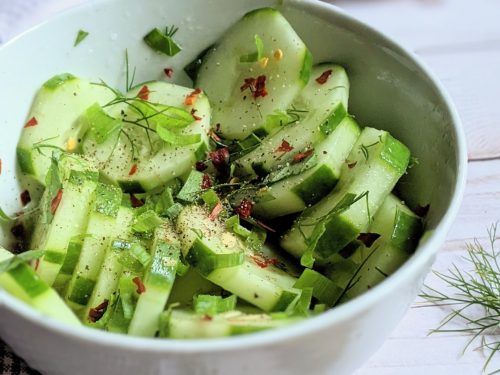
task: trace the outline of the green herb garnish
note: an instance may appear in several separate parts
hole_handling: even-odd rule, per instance
[[[448,290],[439,291],[425,284],[421,296],[429,303],[418,307],[438,306],[450,311],[439,326],[430,333],[466,333],[472,336],[463,350],[464,353],[473,342],[479,341],[478,349],[485,350],[489,352],[482,371],[487,370],[490,363],[494,356],[500,353],[499,329],[500,325],[500,254],[495,247],[497,228],[497,224],[493,224],[488,231],[489,239],[489,250],[485,249],[477,239],[472,243],[467,243],[467,256],[463,258],[472,267],[470,271],[461,270],[454,263],[447,273],[433,272],[436,276],[446,284]],[[454,323],[463,325],[459,328],[449,327]],[[499,368],[489,374],[500,373]]]
[[[0,274],[1,274],[17,267],[19,264],[29,262],[33,260],[41,258],[45,254],[45,250],[32,250],[21,253],[20,255],[15,255],[10,258],[0,262]]]
[[[89,34],[88,32],[80,29],[81,30],[79,30],[74,43],[74,47],[78,46]]]
[[[264,49],[263,41],[262,40],[258,34],[254,34],[254,39],[256,48],[256,52],[255,52],[248,54],[242,55],[240,58],[240,62],[256,62],[262,59],[263,55]]]
[[[155,28],[151,31],[143,38],[146,44],[156,51],[165,54],[169,56],[173,56],[180,52],[182,48],[172,39],[178,30],[178,28],[173,25],[171,27],[167,27],[164,34],[159,28]]]

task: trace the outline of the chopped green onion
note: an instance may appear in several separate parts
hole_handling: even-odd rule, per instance
[[[192,170],[189,175],[185,183],[177,195],[177,199],[187,202],[191,203],[195,202],[198,198],[199,193],[202,191],[202,186],[204,174],[196,170]]]
[[[168,216],[167,212],[169,208],[170,208],[175,204],[173,196],[172,189],[168,186],[160,195],[158,200],[156,203],[155,207],[155,211],[158,215],[163,216]]]
[[[135,308],[137,296],[136,298],[136,286],[133,280],[134,276],[122,276],[119,283],[119,293],[125,319],[130,320],[132,319]]]
[[[176,275],[180,277],[185,275],[189,270],[190,269],[190,265],[185,263],[181,261],[179,261],[177,265],[176,274]]]
[[[313,313],[315,314],[319,314],[325,312],[327,310],[327,306],[324,304],[317,304],[314,306]]]
[[[244,238],[246,238],[250,236],[251,235],[251,231],[244,227],[240,225],[240,219],[239,215],[235,215],[226,220],[226,228],[231,230],[236,234]]]
[[[78,46],[89,34],[89,33],[83,30],[79,30],[76,38],[74,43],[74,47]]]
[[[167,127],[163,125],[159,125],[156,129],[158,135],[162,140],[175,146],[185,146],[195,144],[201,141],[201,134],[179,134],[167,129]]]
[[[295,305],[289,311],[291,315],[296,316],[302,316],[306,317],[309,316],[310,310],[310,306],[313,294],[313,288],[302,288],[302,292]]]
[[[263,58],[264,48],[263,42],[259,35],[255,34],[254,37],[255,44],[256,48],[256,52],[250,53],[251,54],[242,55],[240,58],[240,62],[256,62]]]
[[[169,56],[173,56],[180,52],[181,48],[173,39],[173,33],[170,35],[168,35],[157,28],[154,28],[143,38],[146,44],[156,51],[165,54]]]
[[[155,228],[163,222],[161,218],[160,219],[154,210],[148,210],[137,217],[135,222],[132,227],[133,231],[137,233],[145,233],[153,231]]]
[[[215,191],[213,189],[209,189],[202,194],[201,197],[210,210],[214,210],[213,209],[219,202],[219,198]]]
[[[146,251],[144,247],[136,243],[131,246],[130,251],[131,254],[144,266],[148,266],[151,260],[151,255]]]
[[[105,113],[104,111],[97,102],[90,107],[86,110],[82,117],[82,121],[89,130],[88,130],[98,144],[104,143],[109,137],[122,128],[122,121],[114,118]]]
[[[174,203],[173,205],[166,210],[166,216],[171,219],[173,220],[174,219],[179,215],[183,208],[183,205],[179,203]]]
[[[333,281],[326,277],[316,271],[309,269],[305,269],[295,284],[294,287],[299,289],[312,288],[312,295],[322,303],[330,307],[334,306],[339,297],[342,292]]]
[[[257,226],[254,226],[249,236],[247,237],[245,242],[248,247],[254,251],[260,251],[262,248],[266,240],[267,234],[266,230]]]
[[[206,295],[195,295],[193,298],[193,304],[195,312],[200,315],[204,315],[212,317],[219,313],[222,313],[234,310],[236,305],[237,299],[236,295],[232,295],[226,298],[220,296]]]
[[[193,116],[185,110],[181,108],[159,104],[154,104],[140,100],[134,100],[130,106],[134,112],[135,112],[144,118],[138,120],[147,120],[149,124],[156,126],[154,127],[163,126],[169,128],[183,128],[194,122]]]

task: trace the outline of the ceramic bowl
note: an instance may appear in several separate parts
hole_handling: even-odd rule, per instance
[[[100,0],[90,2],[63,14],[25,33],[0,49],[0,130],[0,155],[3,165],[0,186],[3,207],[11,213],[19,209],[19,190],[15,172],[15,147],[34,94],[39,86],[49,77],[64,72],[94,79],[101,78],[118,87],[124,87],[124,49],[128,48],[131,65],[137,67],[137,82],[161,78],[165,67],[173,67],[177,83],[190,84],[182,72],[182,67],[213,42],[235,21],[249,10],[264,6],[278,7],[310,48],[316,62],[335,61],[347,67],[351,82],[350,110],[361,124],[386,129],[407,144],[420,163],[405,176],[398,188],[403,198],[411,204],[430,204],[426,232],[414,256],[389,279],[360,297],[326,313],[286,328],[245,336],[213,340],[183,341],[134,338],[85,328],[73,329],[46,318],[0,290],[0,336],[33,367],[46,374],[143,374],[229,375],[262,374],[284,375],[323,374],[350,374],[364,363],[381,345],[400,320],[418,293],[459,207],[465,179],[466,153],[463,131],[457,114],[448,96],[438,81],[414,55],[380,33],[351,17],[335,7],[321,2],[302,0],[279,1],[263,0]],[[171,59],[154,53],[142,42],[142,38],[153,26],[179,25],[177,37],[184,51]],[[73,43],[79,28],[91,34],[75,49]]]

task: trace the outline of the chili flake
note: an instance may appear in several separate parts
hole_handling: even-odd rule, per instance
[[[139,92],[137,96],[138,98],[142,100],[147,101],[149,100],[149,97],[150,91],[147,85],[144,85]]]
[[[38,125],[38,121],[37,121],[36,117],[32,117],[24,126],[24,128],[33,127],[37,125]]]
[[[187,106],[192,106],[195,102],[198,97],[202,92],[203,91],[199,88],[196,88],[196,89],[186,96],[184,103]]]
[[[219,150],[213,151],[209,153],[209,157],[213,164],[215,168],[219,169],[218,170],[222,169],[226,167],[229,161],[230,153],[229,155],[229,150],[226,148],[220,148]]]
[[[62,198],[63,194],[63,189],[59,189],[55,197],[52,199],[51,204],[51,212],[53,216],[56,212],[58,208]]]
[[[216,142],[220,142],[221,140],[221,139],[217,133],[212,130],[210,130],[209,134],[213,141],[214,140]]]
[[[275,266],[279,264],[279,260],[275,258],[268,259],[263,256],[259,255],[252,255],[251,258],[260,268],[266,268],[271,265],[273,265]]]
[[[376,233],[360,233],[360,235],[356,238],[360,241],[367,247],[371,247],[376,240],[380,237],[380,234]]]
[[[132,176],[137,173],[138,168],[137,164],[133,164],[131,167],[130,172],[129,170],[128,176]]]
[[[144,201],[138,198],[133,194],[130,194],[130,199],[132,208],[136,208],[141,207],[146,203]]]
[[[208,174],[204,174],[202,180],[201,187],[203,190],[208,189],[212,186],[212,181],[209,175]]]
[[[306,151],[301,153],[296,154],[293,158],[293,162],[297,163],[302,161],[312,155],[314,151],[313,149],[310,149]]]
[[[259,97],[265,97],[268,93],[265,85],[266,81],[266,75],[261,75],[256,78],[245,78],[242,86],[240,86],[240,91],[242,92],[248,89],[251,91],[253,98],[257,99]]]
[[[253,202],[245,198],[240,202],[239,206],[234,209],[234,210],[241,218],[246,219],[250,217],[252,213],[253,206]]]
[[[295,148],[292,146],[291,146],[289,142],[284,139],[283,139],[281,144],[277,149],[276,147],[275,152],[281,152],[286,153],[291,151]]]
[[[95,307],[90,309],[88,314],[89,320],[93,323],[95,323],[100,320],[105,313],[108,307],[109,302],[106,298],[102,303]]]
[[[191,111],[191,114],[194,120],[196,121],[200,121],[203,119],[195,114],[197,111],[197,110],[193,108]]]
[[[165,75],[170,78],[172,77],[173,73],[173,69],[171,68],[165,68],[164,71]]]
[[[275,233],[276,233],[276,230],[275,230],[267,225],[261,221],[260,220],[256,220],[256,224],[263,229],[264,229],[270,232]]]
[[[136,292],[139,294],[145,293],[146,289],[142,280],[140,277],[136,277],[132,279],[133,283],[137,286],[137,288]]]
[[[209,219],[212,221],[215,221],[218,216],[219,216],[223,209],[222,203],[219,201],[215,207],[213,209],[209,215]]]
[[[31,202],[31,198],[30,194],[28,190],[24,190],[20,195],[20,199],[23,206],[25,206]]]
[[[316,77],[316,82],[322,85],[323,84],[325,84],[328,80],[332,73],[332,70],[330,69],[323,72],[317,79]]]
[[[195,163],[195,169],[200,172],[201,172],[207,169],[207,165],[203,162],[199,161]]]

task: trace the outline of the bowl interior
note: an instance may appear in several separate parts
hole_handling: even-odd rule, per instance
[[[154,79],[166,79],[162,70],[168,66],[174,69],[174,82],[186,85],[191,83],[181,69],[202,50],[216,41],[229,25],[249,10],[264,6],[278,6],[310,48],[316,63],[330,61],[338,62],[347,68],[351,81],[350,112],[355,115],[360,124],[385,129],[408,145],[419,163],[411,169],[397,187],[401,195],[411,206],[430,204],[427,229],[435,229],[445,215],[461,184],[459,170],[463,163],[464,148],[454,115],[439,89],[418,63],[405,52],[379,34],[342,14],[326,10],[326,6],[310,1],[191,0],[180,2],[172,0],[109,0],[94,2],[71,11],[23,35],[0,49],[0,101],[4,109],[0,117],[0,128],[4,130],[0,140],[0,156],[3,168],[0,178],[1,206],[10,213],[20,210],[19,188],[16,178],[15,147],[35,92],[49,77],[64,72],[96,80],[101,79],[119,88],[125,87],[125,71],[124,50],[128,49],[131,67],[137,66],[136,82]],[[162,27],[174,24],[180,28],[177,37],[184,50],[176,56],[171,58],[153,53],[142,41],[142,37],[155,26]],[[90,35],[77,47],[72,47],[79,28],[88,31]],[[0,243],[7,245],[8,232],[4,230]]]

